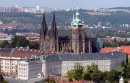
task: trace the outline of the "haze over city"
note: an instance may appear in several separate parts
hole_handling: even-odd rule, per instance
[[[36,7],[34,6],[38,5],[42,7],[57,8],[75,8],[75,7],[78,3],[79,7],[84,8],[103,8],[118,7],[128,7],[130,3],[130,0],[65,0],[67,1],[63,0],[3,0],[0,2],[0,6],[3,7],[15,7],[13,6],[18,5],[24,7]]]

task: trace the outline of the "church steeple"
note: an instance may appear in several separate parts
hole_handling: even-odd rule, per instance
[[[50,37],[51,35],[51,49],[50,47],[51,51],[58,51],[58,31],[56,23],[55,15],[55,11],[53,14],[53,19],[51,29],[50,33],[51,31],[50,35],[51,33]]]
[[[53,19],[51,29],[51,38],[56,38],[58,34],[57,29],[56,21],[55,16],[55,11],[53,14]]]
[[[48,31],[47,25],[45,17],[45,13],[43,13],[43,17],[41,26],[40,31],[40,41],[39,39],[40,43],[40,49],[41,51],[45,51],[45,47],[44,42],[46,41],[45,37],[46,38]]]
[[[47,33],[48,30],[46,21],[45,17],[45,13],[43,13],[43,18],[41,27],[40,31],[40,35],[44,38],[46,37]]]

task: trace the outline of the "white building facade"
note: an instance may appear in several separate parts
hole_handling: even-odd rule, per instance
[[[52,55],[47,57],[46,60],[46,76],[49,75],[55,75],[66,76],[67,72],[74,69],[75,64],[79,63],[80,65],[84,67],[84,69],[87,69],[87,65],[91,65],[93,63],[97,65],[99,70],[102,71],[109,71],[114,69],[119,66],[120,66],[123,61],[126,62],[127,56],[128,55],[118,52],[112,52],[108,53],[97,53],[81,54],[66,54]]]
[[[1,66],[1,70],[2,74],[6,75],[4,76],[9,76],[16,77],[17,71],[17,63],[19,59],[20,61],[20,58],[19,57],[15,58],[17,57],[2,57],[1,55],[0,60]]]
[[[23,80],[27,80],[36,78],[40,78],[43,76],[42,73],[43,75],[42,70],[42,64],[40,60],[40,62],[38,61],[19,61],[18,64],[18,79]]]

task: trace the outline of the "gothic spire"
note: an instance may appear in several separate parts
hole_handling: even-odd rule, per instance
[[[43,18],[41,26],[40,34],[42,38],[45,38],[47,34],[48,29],[47,26],[46,20],[45,17],[45,13],[43,13]]]
[[[55,11],[53,14],[53,22],[57,22],[55,20]]]
[[[53,18],[51,30],[51,35],[53,39],[53,37],[56,38],[57,34],[57,29],[56,25],[55,12],[53,14]]]
[[[51,51],[58,51],[58,30],[56,25],[55,12],[53,14],[52,26],[51,27]]]

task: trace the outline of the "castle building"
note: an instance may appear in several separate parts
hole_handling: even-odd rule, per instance
[[[43,72],[45,76],[51,75],[66,76],[68,71],[73,70],[75,69],[75,65],[78,64],[80,64],[84,69],[85,70],[86,70],[88,65],[96,64],[97,65],[99,70],[103,72],[106,71],[110,71],[115,69],[119,66],[121,66],[122,61],[124,61],[126,65],[127,58],[127,54],[122,53],[117,51],[112,51],[114,52],[102,53],[84,53],[80,54],[74,53],[58,54],[53,54],[49,56],[50,55],[46,56],[43,56],[43,62],[44,60],[43,64],[44,64],[43,66],[44,70]],[[122,78],[121,78],[119,83],[123,83],[122,80],[123,82]]]
[[[99,48],[98,47],[97,37],[93,34],[90,34],[88,30],[85,28],[84,27],[84,21],[81,20],[79,10],[77,7],[76,13],[77,14],[73,15],[73,19],[71,23],[71,29],[69,30],[58,30],[56,23],[55,14],[54,12],[53,17],[53,19],[50,31],[47,26],[47,24],[45,18],[45,12],[43,15],[43,19],[40,31],[40,50],[44,52],[55,51],[53,52],[58,52],[75,53],[94,53],[98,52]]]

